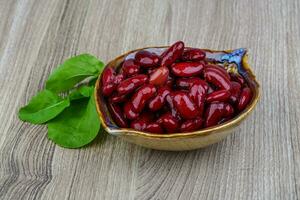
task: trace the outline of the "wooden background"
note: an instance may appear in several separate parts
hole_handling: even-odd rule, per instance
[[[300,193],[300,0],[230,0],[226,1],[208,0],[168,0],[133,0],[129,1],[103,0],[0,0],[0,168],[0,199],[78,199],[82,200],[93,199],[171,199],[300,199]],[[42,89],[49,74],[57,65],[70,56],[85,52],[92,53],[106,62],[125,51],[149,45],[167,45],[177,40],[184,40],[188,46],[214,49],[249,48],[250,62],[262,86],[263,92],[262,98],[255,111],[241,127],[239,131],[219,143],[204,149],[187,152],[165,152],[146,149],[130,144],[111,136],[102,136],[86,148],[72,150],[60,148],[48,140],[45,127],[32,125],[19,121],[16,114],[20,106],[24,105],[38,90]]]

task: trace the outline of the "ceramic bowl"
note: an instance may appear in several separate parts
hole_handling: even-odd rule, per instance
[[[148,148],[160,150],[177,151],[191,150],[205,147],[220,141],[230,134],[234,132],[238,127],[254,109],[259,99],[261,91],[260,90],[260,86],[256,79],[254,74],[247,62],[247,50],[243,48],[242,49],[219,51],[205,49],[206,53],[206,57],[209,61],[219,63],[224,63],[225,68],[229,71],[241,74],[245,79],[253,93],[253,98],[246,108],[238,115],[234,118],[222,124],[192,132],[183,133],[161,134],[148,133],[127,128],[121,128],[116,125],[112,119],[108,110],[105,99],[101,94],[101,74],[98,78],[95,89],[95,95],[97,111],[103,128],[110,134],[121,138],[129,142]],[[106,67],[118,68],[125,58],[133,57],[137,51],[144,49],[160,54],[167,46],[161,47],[148,47],[131,51],[124,54],[114,59],[107,64]]]

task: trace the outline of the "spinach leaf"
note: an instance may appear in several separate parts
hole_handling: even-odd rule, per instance
[[[89,100],[85,99],[81,99],[76,101],[73,101],[70,106],[66,109],[59,115],[55,118],[47,123],[48,127],[48,136],[52,141],[60,146],[68,148],[78,148],[83,146],[91,142],[97,135],[100,128],[100,122],[96,110],[95,105],[95,101],[92,94]]]
[[[65,61],[65,62],[52,72],[46,83],[46,87],[47,89],[57,93],[67,91],[67,90],[72,88],[73,87],[78,83],[88,77],[92,76],[96,77],[102,70],[104,66],[104,64],[95,57],[91,55],[87,54],[83,54],[76,56],[69,59]]]
[[[29,104],[24,107],[21,108],[18,115],[21,120],[29,122],[35,124],[41,124],[46,122],[52,119],[58,115],[60,113],[67,107],[71,104],[68,98],[67,99],[63,99],[61,98],[56,94],[48,90],[44,90],[42,91],[41,91],[35,96],[30,100]]]
[[[83,98],[86,98],[92,96],[94,89],[94,87],[93,86],[89,86],[83,85],[85,86],[82,86],[78,88],[77,88],[70,92],[69,97],[70,100],[75,100]]]

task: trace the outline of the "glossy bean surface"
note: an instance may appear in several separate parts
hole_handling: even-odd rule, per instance
[[[122,69],[125,75],[129,77],[130,76],[132,76],[138,74],[140,71],[140,66],[136,63],[134,59],[130,58],[132,59],[129,59],[125,60],[122,66]]]
[[[245,108],[251,100],[252,98],[252,93],[250,88],[248,87],[246,87],[242,89],[239,99],[237,107],[239,111],[242,111],[244,108],[245,110]]]
[[[137,75],[123,81],[118,85],[117,89],[118,93],[122,95],[127,94],[132,92],[138,87],[142,85],[148,81],[148,76],[146,75]]]
[[[181,132],[191,132],[197,130],[202,127],[203,121],[203,119],[199,117],[194,119],[188,120],[186,121],[181,124],[180,129]]]
[[[149,83],[155,85],[160,86],[165,85],[166,81],[167,82],[169,74],[169,69],[166,67],[160,67],[156,69],[150,74]]]
[[[161,66],[163,66],[167,67],[174,63],[175,61],[181,57],[184,50],[184,43],[181,41],[179,41],[175,43],[164,52],[161,57]]]
[[[181,60],[186,61],[199,61],[205,59],[206,54],[205,51],[204,51],[200,49],[194,48],[190,48],[185,50],[184,50],[183,54],[181,58]]]
[[[166,113],[160,117],[157,121],[157,123],[162,125],[165,130],[169,133],[173,133],[178,131],[179,127],[179,123],[177,119],[170,113]]]
[[[131,101],[132,103],[132,107],[133,111],[138,113],[142,111],[145,106],[147,101],[153,97],[156,93],[156,89],[154,85],[148,84],[143,86],[136,91],[132,97]]]
[[[177,91],[175,92],[173,92],[170,94],[173,98],[173,102],[176,109],[179,113],[182,118],[187,119],[191,119],[196,118],[199,114],[199,109],[196,105],[185,92]]]
[[[108,103],[108,108],[114,121],[115,121],[117,125],[123,128],[128,127],[127,120],[125,118],[123,113],[121,109],[118,105],[111,102]]]
[[[149,106],[148,106],[151,111],[156,111],[162,108],[165,103],[165,99],[168,94],[170,94],[171,91],[169,87],[166,86],[164,87],[159,88],[157,94],[154,98],[149,101]]]
[[[231,86],[230,81],[230,79],[229,79],[221,73],[215,70],[216,69],[209,68],[205,68],[204,73],[205,80],[210,83],[221,89],[230,90]]]
[[[202,62],[182,62],[180,63],[175,63],[171,66],[171,70],[172,72],[175,76],[184,77],[188,77],[195,76],[201,74],[204,68],[204,63]]]
[[[207,95],[206,100],[209,103],[215,101],[225,102],[229,99],[231,95],[230,91],[226,90],[219,90],[214,92],[213,92]]]
[[[137,52],[135,56],[135,60],[137,64],[138,64],[142,67],[153,67],[158,66],[160,59],[158,55],[154,53],[144,50],[140,50],[142,51]]]

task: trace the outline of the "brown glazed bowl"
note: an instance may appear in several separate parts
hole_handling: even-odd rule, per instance
[[[247,61],[247,50],[243,48],[242,49],[219,51],[205,49],[206,53],[206,58],[210,61],[220,63],[224,63],[225,68],[229,71],[236,73],[237,72],[243,76],[254,94],[251,101],[245,109],[238,115],[232,119],[222,124],[192,132],[183,133],[161,134],[157,134],[139,131],[128,128],[119,128],[113,121],[107,108],[105,99],[101,94],[101,74],[98,78],[95,89],[95,97],[97,110],[103,128],[110,134],[121,138],[129,142],[148,148],[160,150],[175,151],[191,150],[201,148],[218,142],[225,138],[228,135],[234,132],[238,127],[254,109],[260,97],[261,92],[259,83],[257,81],[254,74]],[[107,64],[106,67],[118,68],[125,58],[133,57],[137,51],[144,49],[160,54],[168,46],[164,46],[160,47],[148,47],[131,51],[124,54],[114,59]]]

